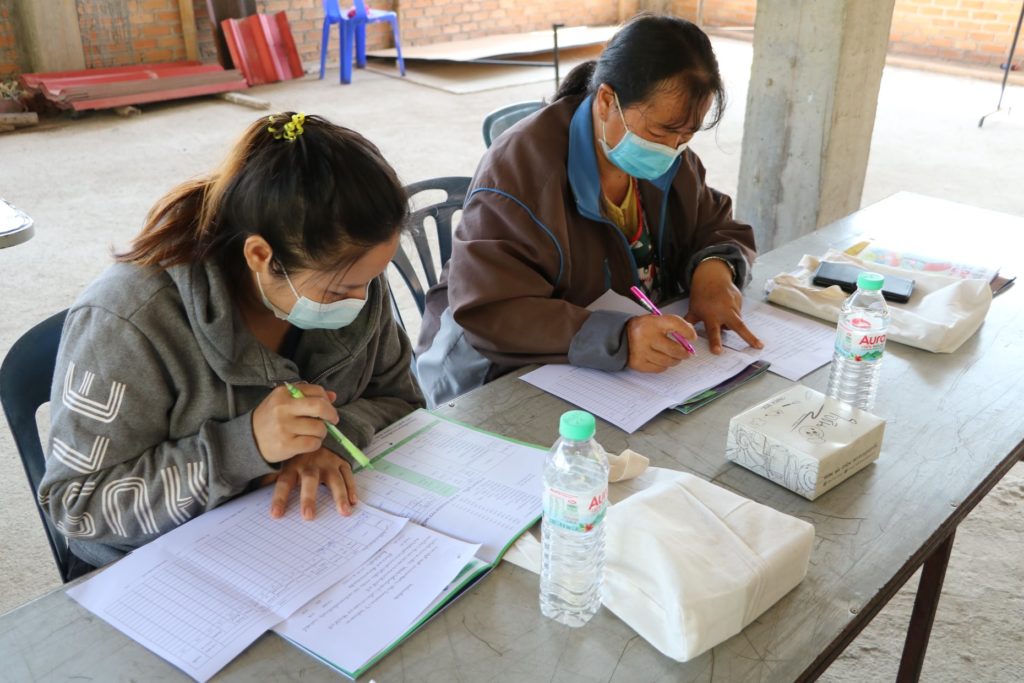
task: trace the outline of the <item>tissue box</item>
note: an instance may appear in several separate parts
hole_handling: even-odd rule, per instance
[[[800,385],[796,385],[730,419],[726,450],[727,458],[812,501],[878,458],[883,437],[885,421],[870,413],[827,398],[821,393]]]

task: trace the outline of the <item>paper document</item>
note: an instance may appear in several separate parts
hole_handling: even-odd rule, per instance
[[[368,563],[310,602],[273,630],[353,679],[407,632],[418,625],[419,618],[466,566],[475,564],[474,555],[480,545],[462,542],[418,526],[410,524],[391,542],[375,554]]]
[[[349,518],[337,514],[326,488],[320,488],[317,519],[305,522],[294,504],[285,518],[272,519],[269,514],[272,487],[267,487],[206,513],[139,548],[92,579],[68,590],[68,595],[130,637],[201,682],[210,678],[260,635],[331,586],[366,564],[377,551],[400,533],[407,520],[358,504]]]
[[[737,333],[726,330],[722,339],[724,346],[743,352],[752,358],[770,361],[769,371],[793,381],[798,381],[806,375],[831,361],[835,344],[836,327],[819,320],[810,319],[757,300],[745,298],[743,302],[742,314],[745,325],[764,343],[764,348],[759,351],[750,347]]]
[[[833,354],[835,339],[835,327],[822,321],[804,317],[781,308],[746,296],[743,300],[742,315],[746,327],[764,343],[764,349],[758,350],[751,347],[737,333],[726,330],[722,337],[723,346],[742,352],[752,360],[757,359],[771,362],[768,371],[793,381],[798,381],[807,374],[830,362]],[[690,304],[687,298],[664,307],[663,312],[685,315]],[[700,325],[697,333],[705,336],[705,329]]]
[[[697,354],[660,373],[643,373],[627,369],[614,373],[562,364],[547,365],[522,376],[523,380],[597,415],[627,432],[634,432],[663,410],[679,405],[692,396],[717,385],[740,372],[756,358],[732,351],[716,355],[711,353],[706,340],[699,337],[693,344]],[[590,306],[591,310],[616,310],[644,315],[647,311],[625,298],[609,290]]]
[[[482,544],[478,557],[487,562],[495,561],[511,538],[518,535],[540,515],[544,450],[511,441],[439,418],[420,409],[381,432],[365,453],[373,460],[374,470],[359,470],[355,476],[360,499],[370,505],[410,519],[415,523],[461,540]]]
[[[366,450],[376,469],[356,471],[359,501],[348,518],[337,514],[327,487],[320,486],[316,520],[303,521],[295,504],[282,520],[269,518],[272,486],[247,494],[190,521],[147,544],[67,593],[74,599],[130,637],[201,682],[207,680],[267,630],[274,628],[311,654],[349,676],[358,676],[488,570],[510,544],[541,517],[542,474],[546,450],[473,429],[419,410],[380,432]]]
[[[367,566],[314,600],[275,630],[312,655],[351,678],[359,676],[446,605],[467,586],[489,570],[505,549],[540,517],[545,450],[466,427],[420,409],[380,432],[365,451],[375,468],[355,473],[361,505],[373,505],[413,519],[401,535],[382,549]]]

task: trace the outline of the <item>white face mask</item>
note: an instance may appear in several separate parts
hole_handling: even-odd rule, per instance
[[[322,303],[311,300],[299,294],[287,273],[282,267],[287,282],[296,298],[296,302],[289,314],[276,307],[265,295],[259,274],[257,271],[257,282],[263,302],[278,318],[286,321],[301,329],[340,329],[349,325],[356,319],[366,303],[366,299],[345,299],[331,303]]]

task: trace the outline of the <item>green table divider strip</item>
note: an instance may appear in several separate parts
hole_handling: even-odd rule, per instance
[[[375,468],[380,472],[404,481],[441,496],[450,497],[458,493],[458,487],[426,476],[386,460],[379,460],[374,463]]]

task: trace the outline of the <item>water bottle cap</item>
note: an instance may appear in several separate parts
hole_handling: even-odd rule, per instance
[[[881,290],[884,284],[884,276],[880,274],[871,272],[863,272],[858,275],[857,282],[857,286],[858,288],[870,291],[876,291]]]
[[[560,419],[559,428],[559,432],[562,437],[569,440],[579,441],[588,440],[594,436],[596,429],[594,416],[585,411],[574,410],[563,413]]]

